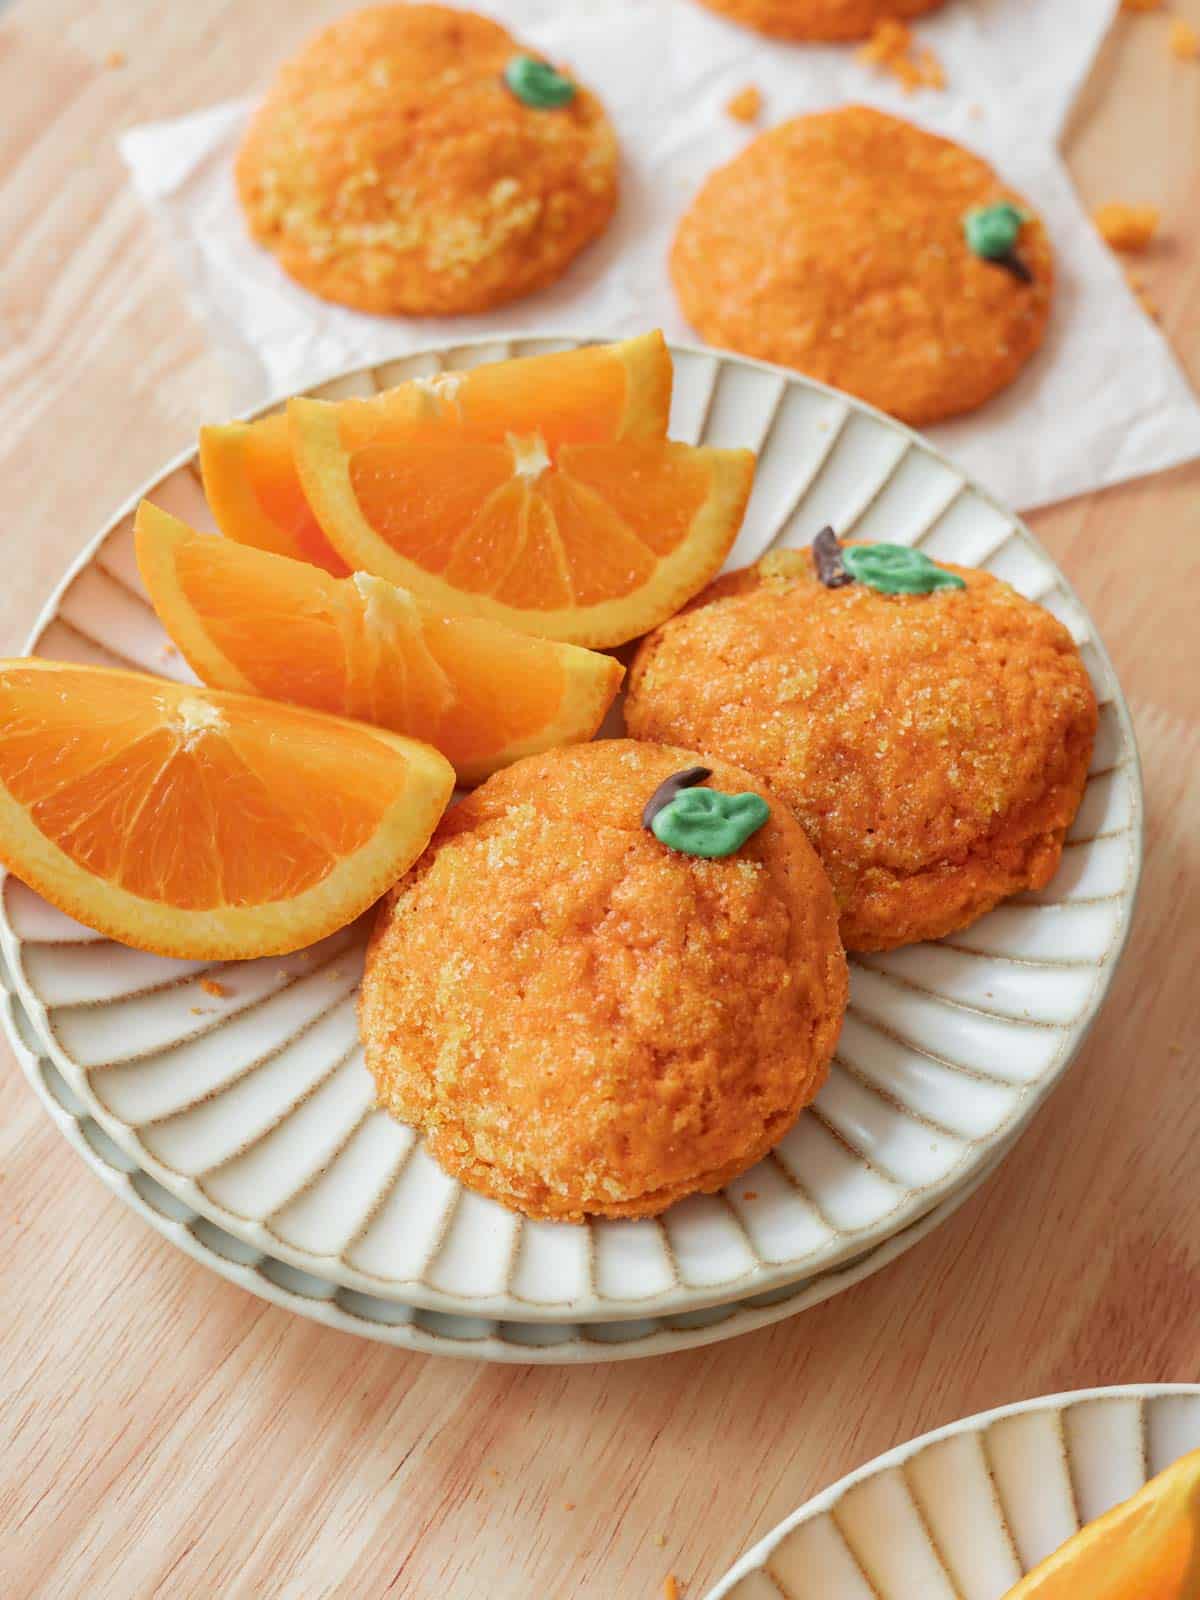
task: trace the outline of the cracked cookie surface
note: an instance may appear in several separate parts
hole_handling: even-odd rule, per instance
[[[847,974],[832,891],[814,853],[785,805],[770,796],[770,819],[733,855],[712,861],[673,852],[642,825],[642,807],[665,778],[698,762],[692,753],[621,739],[565,748],[515,764],[448,813],[425,857],[382,906],[362,988],[361,1032],[381,1103],[401,1119],[423,1128],[440,1163],[467,1185],[533,1217],[650,1216],[688,1193],[714,1191],[767,1154],[823,1083],[846,1005]],[[712,759],[712,785],[730,794],[756,787],[751,775]]]
[[[781,552],[717,580],[687,609],[644,640],[630,673],[625,722],[634,736],[720,751],[757,775],[790,804],[829,873],[840,906],[842,939],[849,950],[878,950],[945,935],[966,926],[1013,892],[1045,886],[1057,868],[1064,838],[1082,797],[1097,723],[1095,693],[1075,643],[1056,617],[984,572],[946,565],[966,586],[922,595],[884,595],[859,582],[831,590],[818,582],[809,549]]]

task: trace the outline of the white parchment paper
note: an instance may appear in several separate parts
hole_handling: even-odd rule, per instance
[[[792,46],[759,38],[686,0],[480,0],[525,42],[571,68],[601,95],[619,130],[624,157],[622,201],[612,226],[551,289],[484,316],[433,319],[369,317],[323,303],[298,287],[248,238],[233,189],[230,165],[249,107],[243,102],[127,132],[120,145],[136,188],[155,215],[194,304],[233,376],[237,409],[254,406],[348,367],[478,335],[557,333],[617,337],[658,325],[676,339],[693,338],[670,289],[665,260],[676,222],[709,170],[733,155],[755,132],[731,121],[722,109],[735,90],[754,82],[766,96],[762,127],[807,110],[862,100],[911,119],[977,150],[1044,215],[1056,251],[1059,277],[1046,345],[1012,387],[969,417],[929,430],[935,443],[1009,504],[1024,509],[1174,465],[1200,454],[1200,409],[1165,341],[1129,292],[1120,265],[1092,229],[1057,152],[1056,141],[1119,0],[953,0],[916,30],[946,66],[948,88],[908,95],[839,47]],[[263,61],[264,82],[276,63]]]

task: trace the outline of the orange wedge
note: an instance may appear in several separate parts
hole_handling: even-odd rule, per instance
[[[217,524],[225,536],[242,544],[311,563],[341,577],[350,570],[326,539],[306,500],[293,464],[286,414],[278,413],[255,421],[203,427],[200,433],[199,457],[205,493]]]
[[[360,573],[341,581],[308,565],[197,533],[149,502],[141,502],[136,519],[136,551],[141,574],[162,624],[199,677],[212,687],[258,694],[361,719],[434,744],[454,763],[460,783],[473,784],[520,757],[593,737],[615,696],[625,669],[609,656],[515,632],[485,619],[438,616],[384,580]]]
[[[1138,1494],[1082,1529],[1010,1591],[1005,1600],[1196,1600],[1200,1595],[1200,1449],[1184,1457],[1149,1482]]]
[[[377,413],[399,422],[448,420],[478,438],[502,440],[510,429],[525,430],[536,417],[554,440],[601,441],[624,437],[665,437],[674,375],[670,354],[659,331],[620,343],[497,363],[410,381],[366,403]],[[325,537],[307,502],[292,460],[286,418],[278,414],[258,420],[202,428],[200,436],[200,461],[205,492],[217,524],[227,538],[264,550],[310,562],[342,577],[350,570]]]
[[[166,956],[219,960],[279,954],[306,946],[355,919],[406,871],[423,849],[453,790],[453,770],[437,751],[392,733],[310,711],[129,673],[36,659],[0,661],[0,861],[60,910],[114,939]]]
[[[673,361],[660,330],[624,341],[444,372],[435,376],[411,380],[370,400],[342,402],[349,408],[404,423],[452,424],[471,439],[501,443],[510,432],[523,433],[539,428],[553,448],[564,442],[602,442],[626,438],[665,438],[668,424],[673,382]]]
[[[619,644],[650,630],[694,596],[720,568],[739,530],[752,485],[755,459],[750,451],[697,448],[656,438],[557,444],[539,427],[511,431],[503,442],[475,441],[450,424],[396,423],[364,403],[293,400],[288,407],[293,453],[305,493],[329,539],[349,565],[398,583],[438,611],[481,616],[539,636],[603,648]]]

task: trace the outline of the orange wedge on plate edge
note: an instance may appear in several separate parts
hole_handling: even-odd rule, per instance
[[[325,537],[304,496],[292,459],[286,414],[278,413],[253,422],[237,422],[200,429],[199,455],[204,491],[217,525],[227,537],[242,544],[311,563],[341,577],[350,570]]]
[[[112,938],[161,955],[219,961],[279,954],[305,947],[353,920],[383,894],[421,854],[452,793],[454,771],[434,749],[390,732],[307,710],[125,672],[29,658],[0,662],[0,861],[60,910]]]
[[[399,425],[362,402],[291,401],[288,408],[293,454],[307,498],[330,541],[350,566],[388,579],[440,612],[480,616],[539,636],[606,649],[638,636],[672,615],[716,574],[736,538],[752,486],[755,459],[750,451],[698,448],[655,438],[552,445],[543,431],[512,432],[500,443],[466,439],[457,428],[419,423]]]
[[[483,618],[438,616],[384,580],[361,573],[339,580],[308,565],[196,532],[145,500],[135,519],[138,567],[162,624],[199,677],[209,686],[265,696],[367,721],[433,744],[454,763],[460,783],[473,784],[524,755],[593,737],[615,696],[625,669],[609,656],[515,632]]]
[[[532,426],[531,417],[556,441],[666,436],[673,377],[671,356],[659,331],[619,343],[508,361],[411,380],[364,404],[398,422],[448,422],[476,437],[502,440],[510,429]],[[350,570],[326,539],[307,502],[292,460],[286,417],[281,412],[258,420],[202,428],[200,436],[200,464],[206,496],[221,532],[237,542],[312,563],[342,577]]]
[[[1011,1590],[1004,1600],[1197,1600],[1200,1595],[1200,1449],[1184,1457],[1149,1482],[1137,1495],[1083,1528]]]

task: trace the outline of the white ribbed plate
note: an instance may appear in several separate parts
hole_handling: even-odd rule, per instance
[[[958,1422],[901,1446],[848,1476],[800,1509],[751,1550],[709,1594],[709,1600],[1000,1600],[1026,1574],[1082,1527],[1141,1489],[1148,1480],[1200,1444],[1200,1387],[1157,1385],[1090,1390],[1029,1401]]]
[[[663,1355],[725,1341],[779,1322],[854,1286],[905,1254],[952,1214],[992,1175],[1008,1151],[1004,1145],[983,1167],[928,1214],[850,1262],[753,1299],[676,1315],[608,1322],[565,1323],[531,1322],[462,1316],[414,1306],[397,1299],[359,1293],[255,1250],[186,1206],[131,1161],[72,1094],[62,1076],[43,1052],[19,998],[9,990],[6,965],[0,956],[0,1022],[32,1087],[68,1142],[117,1197],[194,1260],[263,1300],[338,1330],[416,1352],[510,1364],[595,1364]]]
[[[721,1196],[688,1199],[656,1221],[530,1224],[449,1180],[412,1133],[376,1110],[356,1039],[354,990],[361,970],[364,928],[352,929],[301,955],[213,969],[229,993],[216,999],[201,989],[202,964],[157,959],[104,940],[60,916],[10,877],[0,885],[0,938],[35,1030],[72,1093],[131,1160],[188,1207],[261,1253],[358,1292],[465,1315],[559,1322],[664,1316],[756,1296],[847,1262],[920,1218],[971,1177],[1021,1127],[1066,1067],[1107,987],[1128,926],[1140,859],[1141,788],[1130,724],[1110,665],[1082,607],[1030,534],[906,428],[797,376],[730,356],[676,347],[675,436],[759,449],[757,488],[730,564],[750,562],[773,545],[803,544],[826,521],[842,532],[919,544],[931,554],[990,569],[1061,616],[1080,642],[1103,706],[1092,776],[1059,873],[1047,892],[1005,906],[955,940],[855,962],[847,1021],[829,1084],[776,1151]],[[75,564],[44,612],[28,648],[41,655],[191,677],[150,611],[135,566],[131,528],[136,496]],[[344,376],[313,391],[326,396],[366,393],[416,374],[571,345],[565,338],[467,344]],[[211,527],[191,452],[141,491],[195,525]]]

